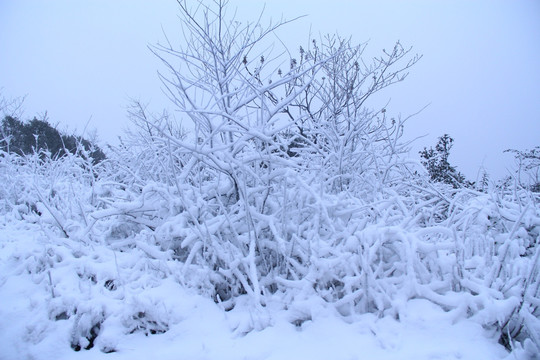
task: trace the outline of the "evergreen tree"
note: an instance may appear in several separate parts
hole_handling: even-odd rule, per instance
[[[430,147],[429,149],[425,148],[420,153],[421,157],[423,158],[422,163],[426,168],[432,181],[436,182],[440,182],[452,185],[454,188],[467,187],[474,185],[465,179],[464,175],[457,171],[455,167],[450,165],[448,160],[454,139],[447,134],[442,135],[439,140],[434,149]]]

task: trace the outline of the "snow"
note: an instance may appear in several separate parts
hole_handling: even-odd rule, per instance
[[[359,314],[347,317],[340,317],[332,307],[315,298],[296,303],[291,309],[283,310],[279,298],[273,299],[265,307],[255,306],[249,301],[240,301],[232,311],[225,311],[211,300],[183,287],[174,277],[175,263],[149,256],[153,251],[116,252],[104,246],[80,247],[68,239],[58,238],[57,245],[45,236],[38,225],[19,222],[3,222],[0,255],[0,359],[176,359],[376,359],[511,359],[506,350],[499,344],[493,331],[485,330],[477,320],[456,315],[427,300],[411,299],[397,303],[396,315],[376,316],[372,314]],[[83,347],[88,346],[87,334],[101,320],[101,330],[90,350],[73,351],[70,343],[74,338]],[[527,359],[526,351],[522,349],[520,358]],[[114,285],[106,281],[113,279]]]
[[[245,32],[240,23],[222,18],[222,3],[216,3],[219,12],[200,6],[201,13],[191,14],[185,2],[179,2],[188,46],[177,50],[160,45],[154,51],[171,73],[162,80],[181,117],[192,122],[193,132],[186,135],[172,116],[147,113],[144,106],[136,102],[129,112],[135,127],[121,145],[107,149],[107,158],[96,164],[84,147],[57,158],[42,148],[20,156],[9,151],[10,130],[2,128],[0,155],[0,359],[7,359],[335,359],[538,359],[540,340],[540,197],[532,189],[511,181],[475,188],[471,183],[435,183],[417,161],[406,159],[408,145],[401,140],[405,118],[389,116],[386,108],[370,108],[365,100],[384,88],[404,79],[410,67],[420,59],[397,43],[392,52],[366,62],[361,56],[363,47],[331,36],[301,51],[300,61],[290,59],[291,69],[283,74],[272,62],[253,55],[262,36],[269,35],[272,28]]]
[[[488,194],[470,189],[457,189],[427,181],[420,172],[410,179],[407,172],[386,183],[371,169],[373,182],[360,189],[356,183],[342,192],[331,177],[321,176],[319,168],[284,168],[276,165],[260,166],[258,158],[247,153],[245,165],[238,158],[231,177],[196,160],[186,182],[178,183],[176,167],[160,162],[163,156],[178,156],[170,162],[187,163],[195,155],[163,148],[157,152],[136,146],[118,150],[102,163],[93,167],[90,159],[71,154],[57,160],[40,154],[21,156],[0,151],[0,223],[0,359],[148,359],[216,359],[330,359],[537,359],[540,334],[539,306],[540,302],[540,211],[538,196],[527,189],[502,187]],[[214,154],[226,158],[232,154]]]

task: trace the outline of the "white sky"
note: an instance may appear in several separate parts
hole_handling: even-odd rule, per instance
[[[278,36],[294,50],[307,42],[310,27],[313,34],[338,33],[343,36],[352,36],[354,42],[370,41],[368,49],[373,52],[392,47],[397,39],[425,57],[412,69],[408,80],[387,90],[385,96],[392,99],[389,113],[408,115],[431,103],[429,107],[409,122],[406,128],[406,138],[429,135],[417,141],[412,155],[425,146],[434,146],[438,136],[448,132],[456,140],[450,162],[474,181],[482,165],[495,177],[504,176],[512,163],[510,155],[501,152],[508,148],[529,149],[540,144],[540,0],[487,0],[373,1],[267,0],[264,20],[307,16],[286,27]],[[128,124],[126,109],[131,97],[150,103],[150,108],[156,111],[170,106],[162,92],[156,72],[162,67],[146,46],[163,40],[162,26],[171,37],[179,30],[175,0],[0,0],[0,87],[5,97],[26,96],[24,117],[29,118],[47,111],[51,122],[60,128],[81,133],[86,128],[96,130],[103,141],[114,142]],[[264,4],[263,0],[231,0],[231,6],[238,9],[239,19],[255,20]]]

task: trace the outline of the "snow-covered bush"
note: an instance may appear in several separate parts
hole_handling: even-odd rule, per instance
[[[378,91],[404,78],[405,71],[418,60],[415,56],[399,68],[399,64],[409,53],[399,44],[367,67],[361,58],[363,47],[352,47],[349,41],[330,37],[300,52],[300,59],[289,59],[285,71],[280,64],[272,65],[270,53],[256,52],[264,38],[282,24],[262,29],[259,24],[244,26],[227,18],[223,6],[214,12],[204,6],[192,12],[185,2],[179,2],[188,43],[177,51],[169,44],[154,49],[171,72],[162,79],[179,111],[193,123],[191,133],[179,132],[170,118],[148,116],[141,105],[134,112],[140,132],[116,161],[130,185],[126,187],[125,203],[111,202],[113,208],[147,230],[148,241],[172,253],[172,257],[183,264],[178,280],[231,309],[244,294],[260,307],[279,297],[286,307],[312,296],[323,298],[345,316],[366,312],[399,314],[400,304],[419,296],[456,311],[456,316],[479,315],[486,326],[495,326],[514,339],[528,318],[528,337],[537,325],[526,313],[537,319],[536,308],[525,306],[525,292],[535,300],[539,292],[524,279],[535,284],[537,238],[538,199],[520,191],[519,213],[508,218],[506,214],[515,210],[516,200],[502,193],[490,195],[429,183],[426,175],[416,175],[402,154],[404,146],[400,141],[403,122],[388,117],[386,108],[376,111],[369,108],[367,100]],[[128,160],[135,150],[136,160]]]
[[[233,300],[237,295],[248,294],[258,303],[265,304],[265,294],[275,292],[283,287],[280,281],[305,277],[319,250],[312,243],[326,242],[323,247],[334,247],[336,227],[347,226],[348,218],[329,214],[328,203],[350,205],[365,199],[374,199],[382,189],[404,179],[407,164],[399,156],[404,147],[399,141],[403,125],[400,120],[386,118],[386,109],[372,111],[366,105],[366,101],[381,89],[404,79],[406,72],[419,58],[413,57],[400,66],[410,52],[398,44],[390,51],[366,66],[361,57],[364,46],[352,46],[349,41],[330,37],[300,52],[300,57],[280,64],[263,46],[265,39],[285,22],[263,28],[259,23],[244,25],[227,17],[226,6],[220,3],[215,10],[201,6],[192,11],[186,2],[179,2],[187,43],[177,51],[170,43],[157,46],[154,51],[163,61],[170,73],[161,77],[171,99],[186,118],[192,122],[191,132],[185,135],[171,129],[177,128],[169,118],[148,116],[143,107],[136,103],[134,114],[139,136],[118,151],[137,158],[117,160],[118,166],[126,168],[123,176],[130,179],[132,195],[141,190],[140,203],[158,205],[140,216],[132,214],[133,222],[145,222],[158,233],[163,246],[174,250],[184,262],[188,279],[202,270],[203,279],[194,277],[193,284],[208,284],[208,290],[218,301]]]
[[[2,170],[0,174],[0,180],[3,184],[1,190],[2,212],[13,212],[17,218],[32,221],[44,221],[55,225],[62,234],[67,237],[79,231],[80,227],[88,222],[87,214],[96,208],[98,200],[94,188],[99,165],[94,165],[91,157],[69,154],[54,160],[49,152],[43,151],[33,154],[22,156],[12,153],[0,152],[0,166]]]
[[[182,317],[176,297],[182,287],[212,299],[227,312],[239,307],[253,309],[249,323],[236,326],[239,335],[271,325],[267,312],[286,311],[290,322],[300,327],[324,307],[352,321],[365,312],[400,319],[409,300],[423,299],[439,305],[457,319],[469,317],[497,333],[509,349],[520,340],[530,348],[540,347],[539,303],[540,210],[538,194],[519,188],[486,189],[482,192],[429,182],[429,176],[403,156],[402,121],[387,116],[387,109],[370,110],[368,100],[381,89],[403,79],[406,70],[416,62],[400,44],[368,66],[361,60],[362,48],[332,36],[300,52],[300,59],[287,59],[285,66],[264,50],[264,39],[283,23],[262,28],[259,23],[245,26],[228,18],[222,4],[215,12],[203,6],[192,12],[185,1],[179,1],[187,43],[180,51],[167,44],[154,49],[171,72],[163,80],[182,117],[193,122],[190,131],[184,131],[169,116],[150,116],[143,105],[135,103],[130,113],[135,123],[130,135],[97,166],[87,157],[69,154],[56,160],[44,153],[24,156],[0,152],[0,213],[5,223],[16,220],[43,236],[23,247],[11,244],[6,263],[13,268],[12,277],[27,274],[49,294],[41,313],[37,304],[32,310],[38,316],[46,316],[50,328],[30,327],[25,336],[39,343],[48,330],[69,324],[65,342],[76,351],[97,346],[102,352],[115,352],[117,338],[132,333],[151,335],[167,332]]]

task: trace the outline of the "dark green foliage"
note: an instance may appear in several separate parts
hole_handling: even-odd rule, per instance
[[[29,154],[35,152],[48,151],[52,157],[60,157],[70,153],[74,154],[82,151],[86,152],[88,156],[92,158],[94,163],[98,163],[105,159],[105,155],[99,147],[82,137],[62,134],[45,120],[39,120],[35,118],[29,122],[25,123],[16,118],[7,115],[2,121],[0,136],[0,149],[4,151],[15,153],[19,155]]]
[[[447,134],[440,137],[435,149],[431,148],[420,151],[420,155],[423,158],[422,163],[426,168],[430,176],[430,179],[435,182],[440,182],[452,185],[454,188],[469,187],[473,185],[473,183],[466,180],[464,176],[459,172],[457,171],[455,167],[451,166],[448,160],[453,143],[454,140]]]

